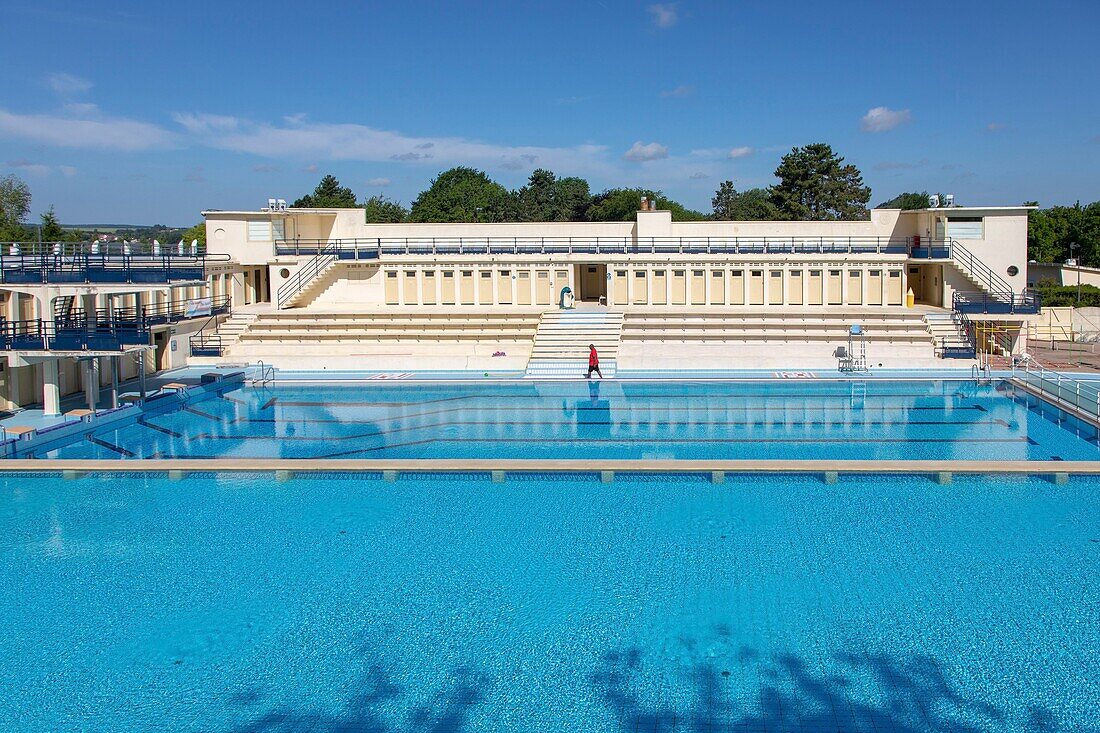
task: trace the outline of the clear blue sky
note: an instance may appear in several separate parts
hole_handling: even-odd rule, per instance
[[[732,178],[738,189],[770,184],[779,157],[793,146],[824,140],[861,169],[874,191],[872,205],[908,189],[952,192],[964,204],[1068,203],[1100,199],[1100,56],[1095,48],[1100,9],[1097,0],[945,2],[884,1],[566,2],[189,2],[93,3],[64,0],[6,0],[0,11],[0,174],[16,173],[31,185],[35,216],[52,203],[67,223],[195,223],[202,208],[257,208],[270,196],[294,199],[330,171],[359,194],[380,192],[408,204],[438,171],[459,164],[475,165],[509,187],[519,186],[535,166],[587,178],[594,188],[647,185],[704,211],[719,181]]]

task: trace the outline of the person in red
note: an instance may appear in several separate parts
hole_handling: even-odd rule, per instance
[[[590,379],[594,370],[602,380],[603,376],[600,370],[598,353],[593,343],[589,345],[590,350],[588,364],[588,370],[586,375],[586,379]]]

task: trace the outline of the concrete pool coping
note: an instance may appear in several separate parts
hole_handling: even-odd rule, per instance
[[[604,481],[613,481],[615,474],[709,474],[713,482],[722,482],[727,474],[818,474],[827,483],[835,482],[840,475],[880,474],[906,474],[927,475],[940,483],[950,483],[953,474],[1046,476],[1059,483],[1072,475],[1100,475],[1100,461],[970,461],[948,460],[657,460],[450,459],[366,460],[361,459],[145,459],[141,460],[69,459],[8,459],[0,463],[0,474],[35,472],[61,473],[72,479],[88,473],[134,474],[166,471],[170,478],[183,478],[190,473],[270,473],[282,481],[298,474],[344,472],[380,473],[389,481],[401,474],[459,473],[478,472],[492,475],[493,480],[504,480],[507,474],[551,473],[570,474],[584,473],[600,475]]]

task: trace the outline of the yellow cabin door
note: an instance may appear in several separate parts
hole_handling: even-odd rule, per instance
[[[648,301],[648,284],[647,271],[643,270],[638,270],[634,272],[633,302],[637,305],[645,305]]]
[[[883,288],[882,283],[882,270],[868,270],[867,293],[867,305],[872,306],[882,305]]]
[[[822,278],[822,270],[808,270],[806,305],[822,305],[823,301]]]
[[[445,305],[454,305],[456,301],[455,274],[455,270],[445,270],[441,272],[441,281],[440,285],[441,289],[440,302]]]
[[[687,305],[687,293],[686,270],[672,270],[672,286],[671,301],[673,305]]]
[[[615,305],[625,305],[629,303],[628,291],[629,283],[628,270],[622,269],[614,270],[612,286],[612,292],[608,301]]]
[[[415,305],[419,304],[419,300],[417,279],[415,270],[405,270],[403,273],[403,281],[402,285],[403,291],[403,303],[407,305]]]
[[[652,304],[657,305],[667,305],[667,271],[663,269],[653,271],[653,283]]]
[[[530,271],[526,270],[517,271],[517,278],[516,282],[517,288],[517,304],[522,305],[532,305],[532,288],[530,276]]]
[[[716,305],[721,305],[725,304],[725,279],[723,270],[712,270],[710,274],[711,279],[710,292],[710,303]]]
[[[748,297],[748,305],[764,305],[764,274],[762,270],[749,270]]]
[[[904,296],[903,291],[903,279],[901,270],[890,270],[888,273],[887,286],[887,305],[902,305]]]
[[[691,270],[691,284],[690,288],[691,294],[691,304],[696,305],[706,305],[706,270]]]
[[[771,305],[780,305],[784,304],[783,281],[784,274],[782,270],[770,270],[768,280],[768,303]]]
[[[743,270],[732,270],[730,274],[729,295],[729,305],[744,305],[746,301],[745,296],[745,278]]]
[[[863,305],[862,278],[862,270],[848,270],[848,305]]]
[[[535,292],[536,304],[541,305],[549,305],[553,303],[552,298],[550,282],[550,271],[546,270],[541,270],[536,272]]]
[[[437,303],[437,279],[435,270],[423,270],[422,298],[424,305],[433,305]]]
[[[385,303],[388,305],[398,305],[400,301],[399,286],[399,272],[396,270],[386,270],[384,280],[384,291]]]
[[[842,305],[842,270],[838,269],[828,269],[827,294],[827,301],[829,305]]]
[[[482,305],[494,305],[493,281],[492,276],[493,274],[491,270],[480,270],[478,280],[478,302]]]
[[[499,270],[497,280],[497,300],[498,304],[509,305],[513,303],[512,282],[511,270]]]
[[[787,294],[787,303],[793,305],[803,305],[803,288],[804,284],[803,275],[803,270],[789,270]]]
[[[460,303],[464,305],[471,305],[475,304],[475,291],[473,270],[462,270],[460,273],[459,292],[460,296]]]

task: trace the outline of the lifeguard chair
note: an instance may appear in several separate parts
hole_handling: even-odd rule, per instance
[[[867,366],[865,333],[859,324],[853,324],[849,330],[847,347],[837,347],[836,354],[838,361],[838,370],[842,372],[859,372],[866,371]]]

